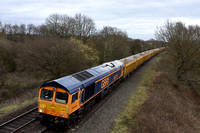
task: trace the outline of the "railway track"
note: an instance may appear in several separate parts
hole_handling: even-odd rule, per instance
[[[79,125],[81,125],[87,121],[90,117],[92,117],[93,114],[97,111],[100,106],[103,106],[104,103],[109,100],[109,98],[117,92],[120,87],[119,86],[125,82],[123,81],[116,83],[113,87],[111,92],[110,92],[107,94],[91,108],[92,109],[88,111],[83,117],[83,118],[80,119],[75,123],[71,125],[70,126],[70,127],[65,130],[64,133],[69,133],[67,132],[71,133],[75,131],[78,126],[79,128]],[[48,133],[48,131],[45,131],[45,133]]]
[[[36,117],[38,116],[38,112],[37,111],[38,107],[36,107],[32,109],[12,119],[0,125],[0,132],[3,133],[13,133],[18,132],[31,123],[37,120]]]
[[[35,118],[38,116],[38,107],[36,107],[32,109],[10,120],[0,125],[0,133],[14,133],[23,131],[24,128],[32,125],[30,124],[34,122],[38,119]],[[65,130],[65,132],[67,132],[76,127],[78,124],[83,123],[84,123],[86,119],[90,117],[90,115],[88,115],[92,112],[95,112],[96,108],[102,104],[109,99],[109,95],[110,96],[117,91],[118,87],[119,84],[117,84],[116,83],[115,88],[111,94],[106,94],[102,100],[101,100],[96,104],[92,107],[92,109],[85,114],[82,119],[79,119],[77,123],[72,124],[70,127]],[[39,133],[57,132],[61,132],[60,131],[55,131],[50,130],[46,127],[42,127],[44,128],[40,130]]]
[[[39,132],[41,133],[45,133],[48,129],[49,128],[45,127]]]

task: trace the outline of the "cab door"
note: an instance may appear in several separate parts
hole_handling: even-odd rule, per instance
[[[72,93],[71,99],[70,103],[71,101],[71,113],[72,113],[78,109],[79,108],[79,104],[80,96],[79,98],[80,92],[79,90],[77,93],[76,91],[73,95]]]

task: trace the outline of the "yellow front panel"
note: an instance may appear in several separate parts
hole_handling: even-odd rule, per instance
[[[64,118],[68,118],[68,107],[67,105],[63,105],[56,103],[45,101],[39,101],[39,112],[55,116],[63,117],[64,115]]]

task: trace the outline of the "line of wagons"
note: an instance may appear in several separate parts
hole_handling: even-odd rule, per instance
[[[118,60],[113,61],[109,62],[103,64],[80,72],[67,76],[45,83],[40,87],[39,93],[38,104],[39,106],[38,111],[40,114],[40,120],[41,124],[46,124],[61,127],[67,127],[74,122],[93,106],[94,103],[98,101],[108,92],[112,89],[123,79],[130,75],[131,73],[145,62],[158,53],[164,50],[166,48],[158,48],[156,49],[150,50]]]

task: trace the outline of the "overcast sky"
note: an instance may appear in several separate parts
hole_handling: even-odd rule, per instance
[[[7,23],[14,24],[29,24],[31,23],[37,25],[44,23],[46,18],[51,14],[55,13],[62,14],[66,14],[69,16],[73,17],[75,14],[80,13],[89,17],[93,19],[96,25],[97,29],[101,29],[105,26],[109,26],[116,27],[128,33],[128,36],[134,39],[138,38],[141,39],[146,40],[154,38],[154,34],[157,26],[161,26],[165,24],[166,20],[177,21],[181,21],[187,25],[200,25],[200,0],[0,0],[0,20],[3,24]]]

